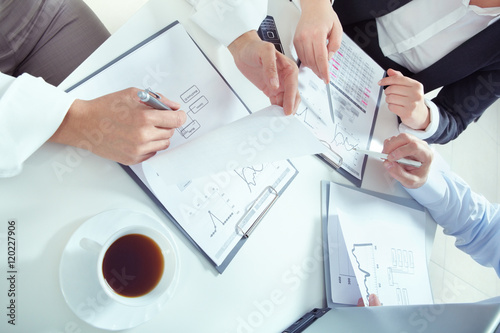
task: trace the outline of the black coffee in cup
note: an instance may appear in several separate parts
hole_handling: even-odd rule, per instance
[[[118,294],[127,297],[139,297],[148,293],[153,290],[161,279],[164,269],[164,260],[162,252],[157,243],[147,236],[140,234],[129,234],[121,237],[112,243],[104,255],[102,266],[102,273],[108,285]]]

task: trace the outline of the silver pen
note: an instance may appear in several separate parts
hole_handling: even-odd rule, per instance
[[[328,98],[329,107],[331,119],[334,125],[336,123],[335,119],[335,115],[334,112],[332,99],[331,94],[330,83],[328,83],[327,82],[326,87]]]
[[[386,154],[368,150],[358,149],[360,148],[355,148],[354,150],[362,154],[365,154],[369,156],[383,160],[387,160],[388,155]],[[404,158],[396,160],[397,163],[403,164],[419,168],[422,164],[421,162]]]
[[[172,110],[172,109],[160,101],[161,97],[150,89],[148,88],[143,91],[139,91],[137,94],[141,101],[148,105],[149,106],[155,109],[162,110]]]

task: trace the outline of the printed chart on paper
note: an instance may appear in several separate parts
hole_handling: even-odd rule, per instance
[[[356,304],[361,296],[367,303],[369,294],[377,294],[384,305],[432,304],[433,300],[430,288],[425,252],[425,214],[423,210],[415,209],[335,184],[330,186],[330,202],[327,233],[330,271],[331,298],[334,303]],[[363,206],[359,207],[359,202],[363,202]]]
[[[342,157],[342,168],[355,178],[361,180],[363,175],[365,159],[365,155],[356,152],[354,148],[368,149],[370,144],[379,104],[382,93],[382,89],[377,82],[385,76],[385,71],[370,58],[345,34],[340,48],[329,61],[330,81],[330,88],[335,122],[331,118],[326,85],[309,69],[302,66],[299,72],[299,90],[302,101],[296,115],[303,121],[304,125],[312,131],[320,141],[332,151],[332,161],[338,156]]]
[[[249,111],[227,83],[216,70],[180,24],[177,23],[120,57],[119,61],[111,63],[77,86],[70,93],[79,98],[89,99],[130,87],[148,87],[179,103],[186,114],[186,122],[176,130],[171,139],[170,150],[220,127],[249,115]],[[266,164],[256,165],[235,170],[229,169],[216,174],[206,175],[181,184],[167,185],[160,177],[147,178],[141,163],[130,168],[167,210],[181,228],[216,265],[221,265],[226,259],[242,237],[241,228],[245,230],[275,197],[270,188],[280,193],[292,180],[298,172],[289,161],[285,160]],[[127,112],[126,105],[119,105],[118,111]]]

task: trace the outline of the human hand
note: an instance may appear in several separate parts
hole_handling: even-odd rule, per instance
[[[401,183],[404,187],[414,189],[422,186],[427,180],[434,153],[432,151],[426,142],[406,133],[402,133],[397,136],[385,140],[384,147],[382,152],[388,154],[388,157],[384,164],[390,175]],[[411,166],[405,165],[395,162],[395,161],[401,158],[406,158],[419,161],[423,164],[418,168]]]
[[[137,95],[138,89],[134,88],[129,88],[124,90],[109,94],[89,101],[75,100],[59,128],[54,134],[49,141],[71,145],[88,150],[99,156],[127,165],[137,164],[153,156],[158,151],[168,148],[175,129],[183,124],[186,119],[186,114],[182,111],[155,110],[141,102]],[[162,101],[174,110],[178,110],[180,105],[163,97]]]
[[[248,79],[267,96],[269,97],[272,104],[282,106],[286,115],[290,115],[295,113],[300,102],[300,96],[298,90],[298,69],[296,65],[293,61],[277,51],[273,44],[261,40],[255,31],[249,31],[236,39],[228,47],[233,56],[236,65],[243,75]]]
[[[298,57],[303,65],[310,68],[314,73],[326,83],[330,81],[328,61],[339,48],[341,43],[343,29],[336,13],[335,13],[329,0],[313,1],[307,1],[301,0],[301,6],[302,12],[295,31],[294,40],[294,44]]]
[[[430,111],[424,101],[424,92],[422,84],[420,82],[404,76],[401,72],[390,69],[387,72],[388,76],[382,79],[378,84],[382,86],[388,86],[385,90],[386,100],[389,110],[399,116],[402,122],[402,123],[415,130],[425,130],[430,122]]]
[[[381,303],[377,295],[375,294],[370,294],[369,297],[369,306],[381,306]],[[365,307],[364,302],[362,298],[359,298],[357,305],[359,307]]]

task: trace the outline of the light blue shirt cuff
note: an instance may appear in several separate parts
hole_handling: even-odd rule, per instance
[[[431,166],[427,181],[420,188],[412,189],[404,188],[416,201],[425,206],[436,202],[443,198],[446,192],[447,186],[446,181],[439,170],[437,170]]]

